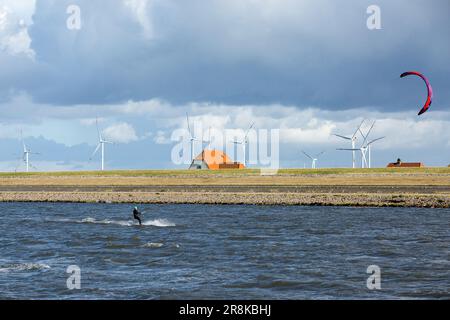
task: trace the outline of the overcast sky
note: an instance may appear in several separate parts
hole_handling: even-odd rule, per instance
[[[216,130],[235,129],[239,137],[253,120],[257,129],[280,129],[280,159],[282,168],[310,166],[310,161],[301,154],[302,149],[312,154],[326,150],[317,165],[321,167],[351,166],[350,154],[335,149],[350,146],[346,141],[333,137],[333,133],[351,135],[362,120],[377,121],[371,137],[387,137],[373,146],[372,161],[374,166],[383,166],[399,157],[407,161],[422,161],[429,166],[450,165],[450,0],[346,0],[188,0],[0,0],[0,171],[15,171],[22,149],[19,139],[21,130],[28,148],[42,154],[31,156],[37,170],[68,170],[95,169],[99,167],[99,157],[88,160],[97,143],[96,116],[104,136],[117,143],[106,147],[106,167],[110,169],[143,168],[185,168],[172,163],[171,153],[176,142],[170,140],[175,129],[187,127],[184,113],[189,112],[192,122],[203,126],[205,136],[210,125]],[[398,75],[407,70],[418,70],[427,75],[433,87],[435,96],[430,111],[419,117],[417,113],[426,99],[426,88],[419,78],[411,77],[400,79]],[[377,5],[381,11],[381,30],[370,30],[367,26],[369,5]],[[66,10],[71,4],[80,8],[81,28],[69,29],[66,22],[75,16]]]

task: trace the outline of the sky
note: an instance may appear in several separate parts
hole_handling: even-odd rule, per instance
[[[302,150],[312,155],[325,151],[316,164],[320,167],[347,167],[351,165],[351,153],[335,149],[351,147],[349,142],[338,138],[332,134],[352,135],[364,118],[363,133],[376,120],[370,138],[386,137],[372,145],[372,166],[381,167],[399,158],[405,161],[421,161],[430,166],[446,166],[450,163],[450,2],[446,0],[349,0],[345,1],[323,0],[110,0],[0,0],[0,171],[24,170],[21,136],[32,153],[33,171],[91,170],[100,168],[100,154],[90,158],[98,142],[96,119],[103,137],[115,144],[106,145],[106,169],[136,169],[187,168],[173,160],[176,130],[187,129],[186,112],[197,137],[208,138],[210,126],[213,132],[231,132],[240,141],[251,123],[256,123],[250,136],[260,138],[263,131],[272,132],[279,129],[279,162],[281,167],[309,167],[311,163]],[[426,87],[418,77],[399,78],[399,74],[410,70],[417,70],[427,75],[434,89],[433,104],[428,112],[419,117],[417,113],[426,99]],[[210,147],[224,149],[233,159],[242,161],[242,150],[226,139],[227,145],[214,141]],[[373,12],[367,9],[374,4],[379,8],[380,29],[368,28]],[[195,143],[195,154],[200,153],[202,144]],[[357,147],[364,140],[358,132]]]

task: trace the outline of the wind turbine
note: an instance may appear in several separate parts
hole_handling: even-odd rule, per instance
[[[363,148],[364,150],[364,157],[367,161],[366,153],[368,152],[368,163],[365,164],[368,164],[368,168],[371,168],[371,147],[374,142],[384,139],[386,137],[379,137],[381,138],[374,139],[367,143],[365,147]]]
[[[319,153],[313,157],[308,154],[304,151],[301,152],[307,157],[312,160],[312,164],[311,167],[312,169],[316,169],[316,164],[319,158],[325,151],[323,151]]]
[[[361,167],[364,168],[371,168],[371,145],[375,142],[383,139],[386,137],[382,137],[371,140],[367,142],[369,136],[376,122],[375,120],[366,134],[365,135],[359,127],[359,131],[362,136],[363,136],[364,140],[360,148],[342,149],[338,149],[336,150],[353,151],[360,151],[361,153]]]
[[[356,147],[357,134],[360,130],[361,127],[365,121],[364,119],[351,137],[337,134],[333,134],[333,135],[346,140],[350,140],[351,142],[351,149],[355,149]],[[355,151],[352,151],[352,168],[355,168],[356,166],[356,158]]]
[[[243,164],[245,168],[246,166],[246,146],[248,143],[248,137],[249,131],[253,128],[255,123],[253,121],[245,133],[244,138],[244,139],[240,141],[236,140],[232,141],[235,145],[242,145],[244,158],[243,159]]]
[[[364,147],[364,144],[367,140],[376,122],[376,119],[372,124],[372,125],[366,134],[363,133],[361,129],[359,129],[360,134],[363,136],[364,140],[362,147],[362,152],[364,156],[364,158],[366,162],[366,167],[371,168],[371,145],[375,142],[383,139],[386,137],[382,137],[369,141]],[[366,153],[368,153],[368,158],[367,160]]]
[[[30,172],[29,171],[30,166],[33,167],[30,163],[29,159],[31,154],[37,155],[40,153],[33,153],[26,145],[21,132],[21,138],[23,149],[23,153],[22,158],[25,163],[26,168],[26,172]]]
[[[92,154],[90,158],[91,161],[92,159],[100,148],[101,148],[101,171],[104,171],[104,163],[105,153],[104,155],[105,148],[105,144],[113,144],[113,142],[108,141],[104,139],[99,129],[98,123],[98,119],[96,117],[96,125],[99,141],[99,142],[96,148]]]
[[[194,143],[196,141],[200,141],[202,144],[202,149],[203,147],[203,143],[210,143],[210,141],[205,141],[202,139],[198,139],[194,136],[195,132],[192,132],[191,129],[190,125],[189,116],[187,112],[186,113],[187,125],[188,129],[190,142],[191,156],[191,161],[193,161],[195,157]],[[203,149],[202,152],[203,154]]]

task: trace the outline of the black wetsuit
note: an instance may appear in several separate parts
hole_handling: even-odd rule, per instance
[[[134,219],[138,220],[140,226],[141,224],[142,226],[141,217],[141,211],[140,213],[137,209],[133,209],[133,215]]]

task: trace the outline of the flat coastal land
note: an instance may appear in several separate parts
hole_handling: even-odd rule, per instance
[[[450,168],[427,168],[337,169],[283,169],[274,174],[266,174],[257,169],[211,171],[165,170],[85,172],[23,173],[0,173],[0,202],[83,202],[176,204],[241,204],[264,205],[316,205],[339,206],[380,206],[450,208]]]

